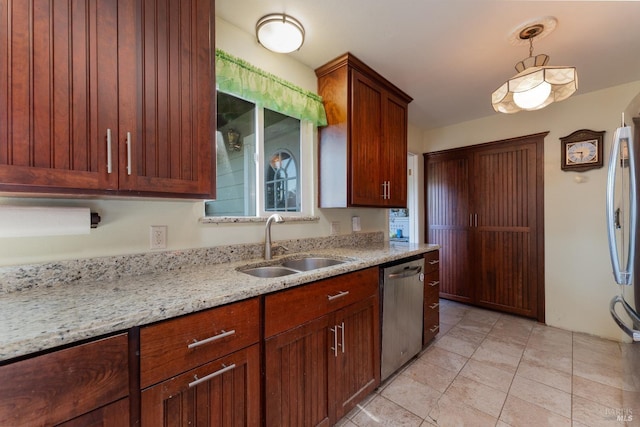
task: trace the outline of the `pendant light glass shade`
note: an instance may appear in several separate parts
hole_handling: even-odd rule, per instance
[[[266,48],[277,53],[289,53],[299,49],[304,42],[305,32],[301,23],[294,18],[285,14],[270,14],[261,18],[256,25],[256,35],[259,43]]]
[[[576,67],[554,66],[547,66],[549,57],[543,54],[532,56],[533,50],[532,39],[542,31],[544,27],[539,25],[526,28],[522,31],[520,37],[530,41],[530,56],[517,63],[515,68],[519,72],[492,93],[492,105],[495,111],[509,114],[525,110],[529,111],[541,109],[552,103],[561,101],[569,97],[577,90],[578,85]]]

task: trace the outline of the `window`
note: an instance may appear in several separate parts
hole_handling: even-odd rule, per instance
[[[219,91],[217,97],[218,107],[216,148],[217,162],[217,200],[205,202],[206,216],[267,216],[273,212],[285,212],[289,215],[301,215],[310,209],[311,190],[306,193],[303,189],[303,178],[311,176],[311,160],[303,157],[310,154],[303,147],[311,145],[312,124],[259,106],[253,103]]]

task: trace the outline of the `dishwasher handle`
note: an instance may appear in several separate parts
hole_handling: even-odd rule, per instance
[[[422,270],[422,266],[416,266],[412,267],[407,267],[402,271],[398,273],[392,273],[387,276],[390,279],[405,278],[413,276],[420,274]]]

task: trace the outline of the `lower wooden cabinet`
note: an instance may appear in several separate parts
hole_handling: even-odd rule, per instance
[[[377,294],[357,303],[352,305],[336,313],[334,322],[335,326],[335,332],[331,331],[334,339],[333,361],[330,365],[330,377],[333,381],[334,389],[330,391],[330,396],[334,396],[333,401],[335,405],[333,422],[337,421],[344,416],[377,387],[380,382],[380,352],[379,298]]]
[[[9,364],[0,367],[0,426],[51,426],[62,425],[67,427],[84,426],[121,427],[129,424],[129,412],[128,337],[126,333],[99,340]]]
[[[439,332],[439,296],[440,288],[439,251],[433,251],[425,254],[424,300],[423,313],[423,347],[427,345]]]
[[[140,333],[141,425],[145,427],[176,426],[204,427],[231,426],[259,426],[261,413],[260,358],[260,306],[259,297],[242,301],[169,320],[141,328]]]
[[[323,310],[316,313],[316,317],[301,324],[292,322],[286,330],[267,336],[265,343],[265,401],[266,425],[282,427],[323,426],[333,425],[380,384],[380,338],[379,315],[378,274],[377,267],[337,277],[265,297],[265,331],[275,330],[282,325],[280,313],[298,313],[305,310],[297,301],[324,301]],[[349,299],[356,294],[366,294],[355,301]],[[340,301],[350,301],[345,307]],[[314,304],[314,310],[318,310],[318,304]]]
[[[223,426],[260,426],[260,361],[259,344],[251,346],[155,385],[143,391],[141,400],[142,410],[142,427],[153,427],[192,426],[196,427]]]

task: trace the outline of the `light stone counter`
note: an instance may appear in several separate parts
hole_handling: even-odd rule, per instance
[[[91,338],[233,302],[356,270],[390,262],[438,249],[436,245],[397,245],[379,242],[377,238],[357,246],[333,248],[326,241],[319,248],[281,255],[273,259],[289,258],[307,254],[346,258],[351,260],[338,265],[276,278],[257,278],[238,271],[237,268],[253,264],[265,264],[260,258],[234,260],[215,264],[183,263],[174,265],[173,270],[155,265],[157,272],[127,275],[122,274],[112,279],[73,280],[41,286],[33,283],[44,280],[30,277],[31,270],[20,267],[0,268],[0,280],[11,284],[11,291],[0,292],[0,361],[9,359]],[[69,275],[68,266],[58,264],[56,274]],[[18,276],[29,285],[22,288],[16,285]],[[85,270],[74,274],[89,276]],[[120,265],[127,257],[120,257]]]

